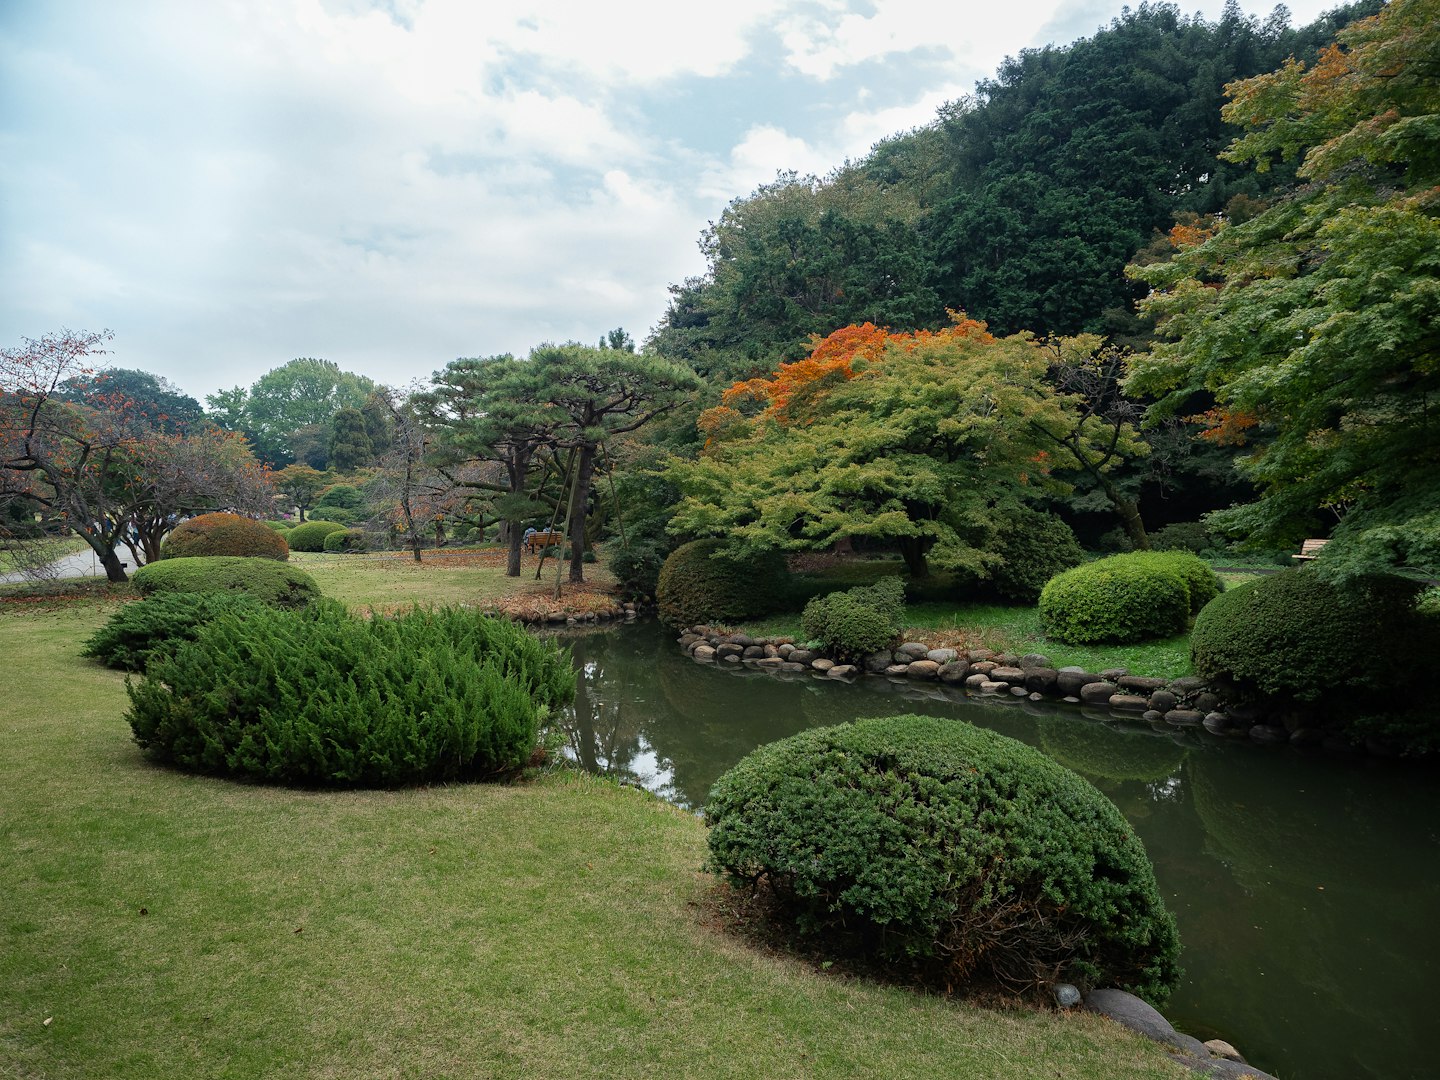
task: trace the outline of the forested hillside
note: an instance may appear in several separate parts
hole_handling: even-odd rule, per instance
[[[1240,132],[1221,120],[1225,84],[1274,70],[1290,56],[1309,61],[1349,21],[1379,11],[1379,0],[1360,0],[1300,29],[1290,27],[1282,9],[1261,22],[1231,4],[1217,22],[1182,15],[1173,4],[1141,4],[1085,40],[1025,52],[1007,62],[969,98],[949,104],[930,125],[879,143],[865,160],[845,164],[823,179],[786,175],[729,205],[701,238],[708,272],[672,287],[672,302],[650,343],[710,377],[747,377],[804,354],[809,336],[868,321],[900,331],[946,326],[946,309],[962,310],[1002,335],[1027,330],[1042,334],[1104,333],[1122,340],[1143,340],[1145,328],[1132,313],[1140,289],[1123,275],[1124,266],[1182,215],[1253,211],[1294,180],[1293,162],[1262,172],[1217,156]]]

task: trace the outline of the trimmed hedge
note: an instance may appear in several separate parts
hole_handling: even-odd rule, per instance
[[[153,663],[143,681],[127,685],[132,707],[127,715],[137,742],[155,759],[194,770],[299,786],[388,787],[438,781],[484,779],[514,774],[536,751],[540,724],[550,711],[574,697],[575,676],[566,654],[511,623],[464,609],[414,610],[394,618],[356,619],[335,602],[323,601],[300,613],[273,609],[215,618],[170,657]]]
[[[292,529],[287,539],[291,550],[303,552],[319,552],[324,550],[324,540],[331,533],[345,530],[347,526],[338,522],[322,520],[311,520]]]
[[[132,578],[135,587],[146,597],[161,593],[245,593],[265,603],[285,607],[301,607],[321,597],[320,588],[311,576],[297,567],[263,559],[215,556],[163,560],[140,568]]]
[[[1176,922],[1163,906],[1145,850],[1115,806],[1086,781],[1022,743],[959,721],[902,715],[813,730],[759,748],[719,779],[705,808],[710,852],[707,868],[739,886],[768,886],[775,917],[826,949],[919,969],[944,986],[972,983],[1015,990],[1040,988],[1059,976],[1088,986],[1119,986],[1159,1004],[1179,980]]]
[[[1393,576],[1364,579],[1352,589],[1338,589],[1309,567],[1295,567],[1246,584],[1214,598],[1197,617],[1190,641],[1194,672],[1229,697],[1257,702],[1274,711],[1300,706],[1338,723],[1354,736],[1376,735],[1398,741],[1410,750],[1440,750],[1440,715],[1431,707],[1413,707],[1424,702],[1440,646],[1440,619],[1417,608],[1423,585],[1413,580]]]
[[[193,640],[205,624],[223,614],[249,615],[262,606],[262,602],[244,593],[199,592],[160,593],[137,603],[124,604],[107,623],[84,641],[80,655],[95,659],[107,667],[130,671],[144,671],[153,660],[170,655],[181,642]]]
[[[840,659],[855,659],[884,648],[899,634],[905,609],[904,584],[898,576],[889,576],[869,585],[815,597],[807,603],[802,614],[802,625],[807,638],[819,641],[828,654]]]
[[[353,528],[331,532],[324,537],[323,550],[327,552],[338,553],[361,553],[370,551],[369,538],[364,529]]]
[[[215,556],[259,557],[280,560],[288,559],[289,548],[284,537],[265,523],[231,513],[218,512],[200,515],[180,523],[164,539],[158,556],[162,559]]]
[[[669,555],[662,566],[657,583],[656,599],[661,620],[670,626],[686,626],[707,622],[738,622],[777,610],[784,603],[788,574],[783,556],[774,552],[739,560],[723,555],[724,541],[717,539],[702,539],[682,545]]]
[[[1047,637],[1069,644],[1128,643],[1170,637],[1185,632],[1191,616],[1220,591],[1221,584],[1210,567],[1193,554],[1178,552],[1133,552],[1104,558],[1058,574],[1042,590],[1038,604],[1042,627]]]

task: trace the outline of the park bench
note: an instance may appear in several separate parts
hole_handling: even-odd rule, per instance
[[[1329,542],[1325,539],[1308,539],[1302,542],[1302,548],[1300,553],[1291,557],[1297,560],[1312,560],[1318,557],[1321,549]]]
[[[532,553],[538,552],[548,547],[564,545],[564,533],[557,531],[538,531],[529,535],[524,541],[525,549]]]

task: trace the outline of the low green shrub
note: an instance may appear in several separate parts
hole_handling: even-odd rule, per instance
[[[347,526],[338,522],[323,520],[311,520],[294,528],[289,535],[288,540],[291,550],[303,552],[319,552],[324,550],[325,537],[334,532],[343,531]]]
[[[283,534],[289,532],[295,523],[294,521],[284,520],[265,520],[262,524],[275,531]]]
[[[969,983],[1014,990],[1036,988],[1061,977],[1090,986],[1119,986],[1158,1004],[1177,983],[1179,947],[1174,920],[1162,903],[1145,850],[1114,805],[1086,781],[1024,744],[959,721],[904,715],[811,730],[755,750],[716,783],[704,812],[710,828],[708,868],[737,886],[764,885],[772,900],[772,917],[817,941],[827,954],[848,953],[913,969],[946,986]]]
[[[802,614],[802,627],[808,639],[818,641],[827,654],[839,659],[855,659],[884,648],[896,637],[901,629],[905,610],[904,584],[898,576],[889,576],[872,584],[813,598],[806,605]]]
[[[787,572],[783,556],[773,552],[738,560],[722,555],[724,542],[718,539],[702,539],[682,545],[669,555],[661,569],[657,583],[657,603],[662,621],[671,626],[685,626],[707,622],[735,622],[756,617],[777,609],[784,601]]]
[[[345,529],[328,533],[324,538],[322,547],[324,551],[335,553],[361,553],[370,551],[369,538],[364,529]]]
[[[153,662],[144,679],[127,687],[132,705],[127,717],[138,743],[154,758],[183,768],[289,785],[367,787],[492,778],[513,774],[536,752],[540,722],[574,695],[575,677],[567,655],[511,623],[465,609],[415,610],[393,618],[356,619],[335,602],[323,601],[300,613],[270,609],[215,618],[170,657]]]
[[[258,557],[279,560],[288,559],[290,550],[284,537],[265,523],[231,513],[218,512],[203,514],[179,523],[164,539],[159,554],[161,559],[215,556],[233,556]]]
[[[626,599],[647,599],[655,596],[660,572],[668,555],[672,549],[669,542],[662,538],[633,539],[627,544],[616,541],[608,543],[606,548],[607,564],[615,577],[622,597]]]
[[[144,596],[179,592],[192,593],[235,592],[247,594],[265,603],[285,607],[301,607],[320,597],[320,589],[312,577],[297,567],[263,559],[218,556],[171,559],[160,561],[140,568],[132,578],[135,587]]]
[[[1415,709],[1418,700],[1433,700],[1433,688],[1428,685],[1440,648],[1440,618],[1419,606],[1423,584],[1397,576],[1365,578],[1349,589],[1336,588],[1310,568],[1293,567],[1237,587],[1213,599],[1196,618],[1190,641],[1195,673],[1229,697],[1261,703],[1272,711],[1303,705],[1355,737],[1381,736],[1418,752],[1440,751],[1440,715],[1430,706]]]
[[[1196,521],[1170,524],[1150,533],[1149,538],[1154,551],[1186,551],[1199,555],[1224,551],[1225,542],[1211,533],[1204,523]]]
[[[1185,552],[1134,552],[1111,556],[1062,572],[1047,583],[1040,596],[1038,607],[1045,636],[1067,644],[1130,643],[1173,636],[1185,632],[1191,615],[1220,590],[1219,580],[1204,561]]]
[[[83,643],[81,655],[95,659],[107,667],[130,671],[143,671],[154,659],[170,655],[181,642],[193,640],[204,625],[222,614],[248,615],[263,606],[261,601],[243,593],[198,593],[176,592],[158,594],[137,603],[124,604],[108,621]]]
[[[1017,505],[995,509],[996,520],[991,524],[966,530],[968,543],[983,550],[993,562],[988,571],[960,570],[956,572],[956,585],[960,591],[1017,603],[1034,604],[1046,582],[1059,573],[1084,561],[1085,554],[1069,525],[1055,515]]]

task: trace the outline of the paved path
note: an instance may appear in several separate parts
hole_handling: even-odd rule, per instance
[[[70,578],[105,577],[105,572],[94,552],[88,549],[66,556],[51,565],[46,577]],[[8,584],[28,580],[24,573],[14,572],[0,575],[0,584]],[[128,571],[130,567],[131,558],[128,551],[123,551],[120,556]]]

